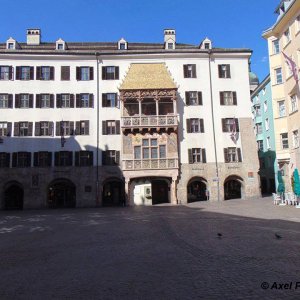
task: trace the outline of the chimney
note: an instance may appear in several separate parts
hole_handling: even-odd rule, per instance
[[[176,33],[174,29],[165,29],[164,32],[164,37],[165,49],[175,49],[176,39]]]
[[[41,41],[41,30],[39,29],[27,29],[27,45],[40,45]]]

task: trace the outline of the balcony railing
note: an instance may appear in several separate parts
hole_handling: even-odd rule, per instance
[[[178,126],[178,119],[177,115],[154,115],[150,116],[137,116],[123,117],[121,118],[122,122],[121,126],[126,128],[143,127],[171,127]]]
[[[123,170],[133,170],[154,169],[171,169],[178,168],[178,158],[168,158],[164,159],[149,159],[141,160],[137,159],[127,160],[123,160]]]

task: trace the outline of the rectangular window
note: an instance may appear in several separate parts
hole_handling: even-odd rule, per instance
[[[89,135],[89,121],[87,120],[83,120],[85,121],[76,121],[76,135]]]
[[[264,112],[267,112],[268,106],[267,107],[267,102],[265,100],[264,105]]]
[[[70,66],[61,66],[61,80],[64,81],[69,81],[70,79]]]
[[[31,67],[27,66],[21,66],[20,68],[19,66],[20,77],[16,79],[25,80],[29,80],[33,79],[31,75]],[[17,69],[18,71],[18,66]]]
[[[295,94],[291,96],[290,97],[290,112],[292,113],[298,110],[298,100],[296,94]]]
[[[194,64],[189,64],[187,65],[183,65],[184,73],[184,78],[196,78],[196,65]]]
[[[160,145],[159,148],[159,157],[162,158],[166,158],[166,146],[164,145]]]
[[[11,66],[0,66],[0,80],[10,80],[14,79],[12,77],[12,70],[13,70]]]
[[[294,130],[296,131],[293,131],[293,146],[294,148],[298,148],[299,146],[299,135],[298,130]]]
[[[83,167],[88,166],[93,166],[93,152],[91,151],[77,151],[79,152],[75,152],[75,166],[79,166]]]
[[[7,136],[8,132],[8,123],[6,122],[0,122],[0,137],[2,137]]]
[[[8,103],[9,105],[8,101],[9,103],[9,95],[7,94],[0,94],[0,108],[7,108],[9,107]]]
[[[278,107],[279,117],[285,117],[286,115],[285,101],[283,100],[284,101],[279,101],[278,103]]]
[[[70,151],[58,151],[60,152],[55,152],[55,166],[72,166],[73,162],[73,153]]]
[[[41,151],[39,152],[34,152],[34,166],[37,167],[51,167],[52,163],[52,153],[50,152],[45,151]]]
[[[224,132],[228,132],[230,133],[234,131],[234,126],[236,127],[235,129],[238,133],[239,131],[239,126],[238,119],[234,118],[224,118],[226,119],[222,119],[222,131]]]
[[[29,94],[20,94],[20,106],[18,107],[23,108],[29,108]]]
[[[267,149],[270,149],[271,148],[270,143],[270,137],[267,137],[266,141],[267,147]]]
[[[289,43],[290,41],[290,32],[289,28],[284,32],[285,44],[285,45]]]
[[[87,108],[89,107],[89,94],[80,94],[81,98],[80,99],[80,107]]]
[[[102,164],[105,165],[119,165],[119,161],[120,151],[112,150],[105,150],[107,151],[103,152],[103,159]]]
[[[258,140],[257,142],[257,146],[259,151],[263,151],[263,140]]]
[[[76,94],[76,107],[79,108],[93,108],[94,104],[94,95],[92,94],[82,93],[84,94]]]
[[[107,134],[112,134],[112,135],[116,134],[116,121],[107,121]]]
[[[288,133],[282,133],[281,135],[280,133],[281,140],[280,138],[281,142],[281,145],[282,149],[287,149],[289,148],[288,137]]]
[[[255,105],[254,108],[255,112],[255,116],[257,117],[261,116],[261,106],[259,105]]]
[[[225,161],[226,163],[237,162],[241,162],[242,160],[240,148],[230,147],[224,149],[224,155]]]
[[[13,153],[13,159],[12,166],[15,167],[22,167],[20,168],[26,167],[30,167],[31,165],[31,153],[29,152],[17,152]]]
[[[50,94],[41,94],[40,103],[40,107],[43,108],[50,108]]]
[[[41,68],[40,66],[40,74],[38,74],[38,71],[37,74],[38,75],[40,75],[40,78],[38,79],[43,80],[51,80],[50,73],[50,67],[46,66],[42,66]]]
[[[190,133],[204,133],[204,123],[203,119],[199,119],[194,118],[190,119],[187,119],[187,132]]]
[[[256,126],[256,134],[261,134],[263,132],[262,127],[262,123],[257,123]]]
[[[202,92],[194,91],[188,91],[185,93],[186,99],[186,104],[189,105],[202,105]]]
[[[50,126],[49,122],[40,122],[40,136],[47,136],[51,135],[49,134],[50,130]]]
[[[192,148],[192,159],[193,163],[200,163],[202,161],[201,158],[201,148]]]
[[[281,84],[283,83],[282,72],[282,68],[277,68],[273,71],[275,71],[275,80],[276,84]]]
[[[106,67],[102,67],[102,80],[118,80],[119,78],[119,67],[115,66],[104,66]]]
[[[61,94],[61,108],[70,108],[70,94]]]
[[[158,145],[158,141],[159,140],[150,138],[151,139],[142,139],[142,146],[135,146],[134,151],[134,155],[135,159],[140,159],[142,153],[142,158],[145,159],[151,159],[166,158],[166,145]]]
[[[134,159],[141,159],[141,147],[139,146],[135,146],[134,149]]]
[[[231,77],[230,70],[230,65],[228,64],[220,64],[222,65],[218,65],[219,77],[220,78],[229,78]]]
[[[269,120],[267,117],[265,120],[265,129],[268,130],[269,130]]]
[[[220,93],[220,104],[223,105],[237,105],[237,96],[235,91],[223,91],[221,92]]]
[[[273,44],[273,54],[279,54],[280,53],[279,40],[277,39],[272,42]]]
[[[62,135],[71,135],[71,125],[69,121],[64,121],[60,122],[61,124],[61,130]]]
[[[0,168],[8,168],[10,164],[10,153],[0,152]]]
[[[120,121],[118,120],[107,120],[102,122],[102,134],[105,135],[113,135],[120,134]]]
[[[94,76],[93,67],[81,66],[83,67],[76,67],[76,79],[80,81],[87,81],[95,79],[93,78]]]
[[[27,122],[20,122],[19,125],[19,136],[28,136],[29,130],[29,123]]]
[[[117,107],[117,93],[104,93],[106,94],[102,94],[102,106],[105,107]]]

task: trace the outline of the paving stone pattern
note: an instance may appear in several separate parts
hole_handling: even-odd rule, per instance
[[[194,203],[184,206],[129,207],[111,208],[45,210],[12,212],[0,211],[0,299],[247,299],[300,299],[300,287],[295,289],[296,282],[300,282],[300,210],[293,207],[275,207],[269,198],[248,201],[236,200],[217,203]],[[292,289],[282,290],[269,288],[265,290],[260,287],[263,282],[280,284],[292,282]],[[275,238],[275,233],[281,235],[281,239]]]

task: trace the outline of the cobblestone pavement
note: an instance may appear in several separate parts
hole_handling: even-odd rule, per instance
[[[184,206],[170,206],[50,210],[11,212],[0,212],[0,299],[174,299],[300,299],[300,233],[299,220],[300,210],[293,207],[276,207],[272,205],[270,197],[251,201],[235,200],[217,203],[194,203]],[[277,239],[275,233],[283,238]]]

